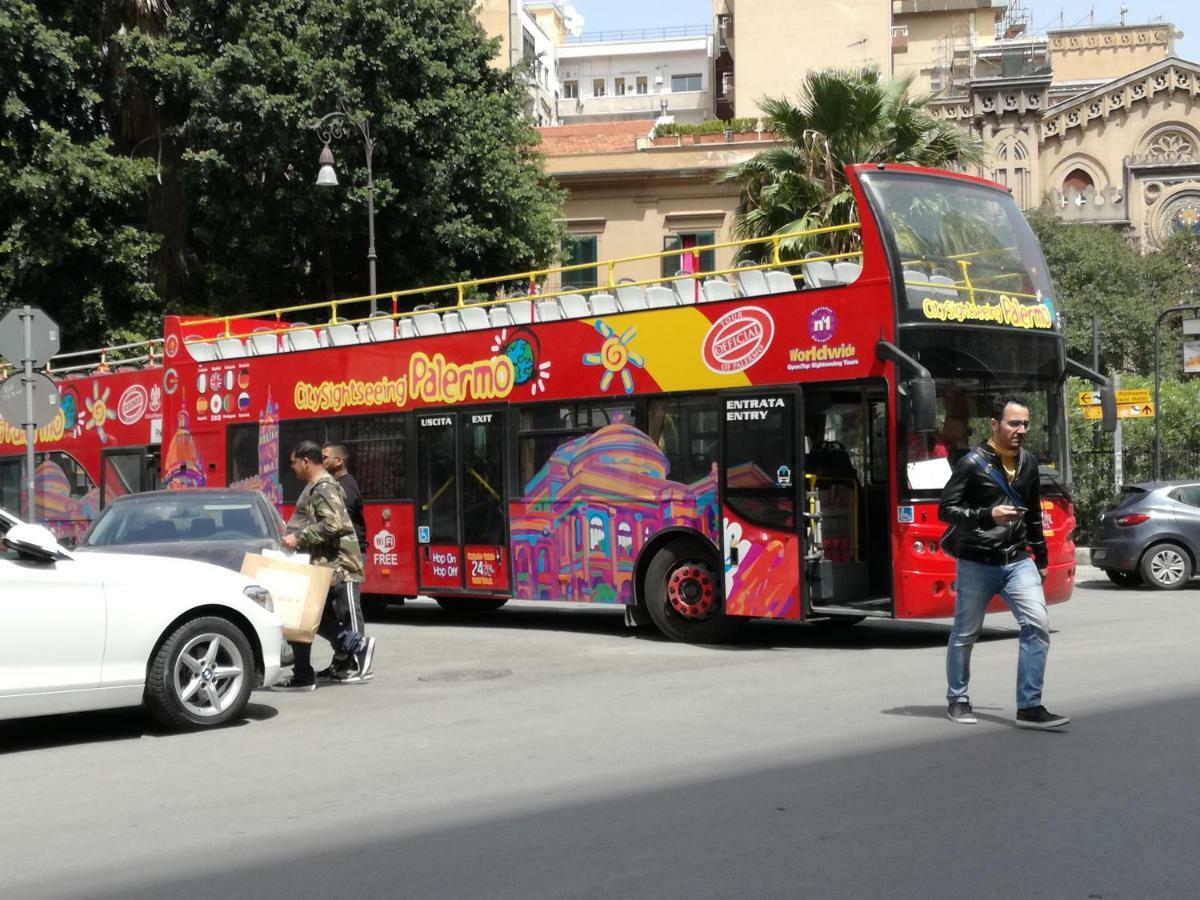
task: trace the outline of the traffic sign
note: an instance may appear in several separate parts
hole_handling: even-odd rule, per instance
[[[59,327],[48,315],[38,308],[26,307],[17,307],[10,310],[0,321],[0,354],[20,370],[25,360],[25,331],[28,323],[30,331],[30,352],[33,368],[42,368],[58,351],[60,346]]]
[[[1121,419],[1153,419],[1155,414],[1153,403],[1118,403],[1117,408],[1117,417]],[[1085,420],[1102,420],[1102,408],[1098,406],[1086,406],[1082,409]]]
[[[1143,405],[1152,403],[1151,391],[1148,389],[1128,389],[1115,391],[1117,404],[1136,404]]]
[[[23,373],[17,373],[0,382],[0,418],[6,421],[10,426],[19,428],[28,425],[26,407],[25,377]],[[60,411],[60,398],[57,386],[48,376],[40,373],[33,373],[31,386],[33,393],[33,427],[42,428],[51,423]]]
[[[1094,406],[1099,407],[1101,403],[1100,395],[1100,391],[1081,391],[1078,395],[1078,404],[1082,407]]]

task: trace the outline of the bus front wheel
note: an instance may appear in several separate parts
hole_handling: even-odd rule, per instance
[[[712,552],[695,541],[683,539],[671,542],[656,553],[648,566],[644,583],[644,600],[647,611],[655,625],[666,637],[676,641],[694,643],[718,643],[727,639],[738,629],[739,621],[729,617],[724,613],[722,581],[717,564]]]

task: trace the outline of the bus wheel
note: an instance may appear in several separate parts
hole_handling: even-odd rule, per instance
[[[655,625],[666,637],[677,641],[695,643],[717,643],[726,639],[736,630],[739,623],[724,614],[721,582],[713,555],[693,541],[677,540],[663,547],[652,559],[647,569],[644,585],[644,595],[646,608]]]
[[[434,598],[438,605],[446,612],[459,615],[472,615],[497,611],[507,603],[507,598],[499,598],[449,597],[447,598]]]

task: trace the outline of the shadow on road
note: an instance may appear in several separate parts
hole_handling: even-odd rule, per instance
[[[185,736],[190,732],[170,732],[163,729],[139,708],[127,708],[0,721],[0,756],[28,751],[111,741],[132,740],[143,738],[176,738]],[[242,718],[230,722],[221,728],[241,727],[253,722],[269,720],[279,714],[274,706],[251,702],[247,706]]]
[[[934,720],[932,706],[882,711],[921,720],[905,731],[911,743],[863,752],[847,744],[843,756],[771,766],[728,758],[729,774],[667,787],[640,780],[635,769],[620,778],[622,794],[581,802],[529,788],[529,795],[554,805],[508,813],[494,806],[460,811],[461,824],[422,828],[406,815],[404,783],[371,785],[397,800],[392,816],[322,831],[319,821],[307,846],[258,846],[255,861],[236,867],[213,865],[206,854],[171,861],[171,875],[123,875],[136,881],[106,896],[190,898],[280,896],[314,898],[342,895],[350,882],[357,897],[562,898],[894,897],[899,898],[1022,897],[1194,897],[1200,866],[1194,845],[1195,787],[1200,781],[1200,694],[1078,715],[1068,732],[1053,735],[995,726],[987,720],[972,728]],[[102,897],[98,879],[85,892]]]

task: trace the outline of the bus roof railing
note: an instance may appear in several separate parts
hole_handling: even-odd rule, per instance
[[[79,373],[96,374],[105,374],[119,367],[133,366],[143,368],[162,364],[162,337],[148,340],[107,346],[98,348],[58,354],[51,358],[40,371],[51,376],[66,375]],[[0,360],[0,378],[15,367]]]
[[[327,324],[360,324],[381,316],[396,319],[432,312],[446,312],[468,307],[490,307],[525,298],[541,300],[552,299],[585,290],[650,285],[680,277],[696,278],[717,277],[749,269],[786,268],[816,262],[861,258],[861,250],[854,249],[805,258],[782,257],[780,244],[798,239],[854,231],[862,228],[858,222],[840,225],[827,226],[767,236],[686,247],[595,262],[567,265],[360,296],[189,320],[188,327],[223,324],[223,333],[214,337],[188,337],[188,343],[212,343],[233,336],[232,323],[252,319],[274,319],[277,327],[256,329],[261,333],[280,334],[314,327],[314,323],[285,322],[283,316],[323,309],[331,311]],[[512,283],[532,284],[558,276],[565,274],[606,270],[606,280],[593,287],[574,286],[552,291],[541,290],[489,297],[472,296],[470,292],[482,287]],[[656,259],[677,258],[685,254],[692,257],[697,271],[645,279],[618,279],[617,270],[619,266]],[[699,270],[700,254],[725,249],[750,247],[756,245],[770,245],[769,262],[707,270]],[[436,303],[421,309],[399,310],[400,299],[450,293],[455,301],[444,305]],[[354,317],[339,316],[340,309],[350,305],[382,301],[391,302],[391,311]]]

